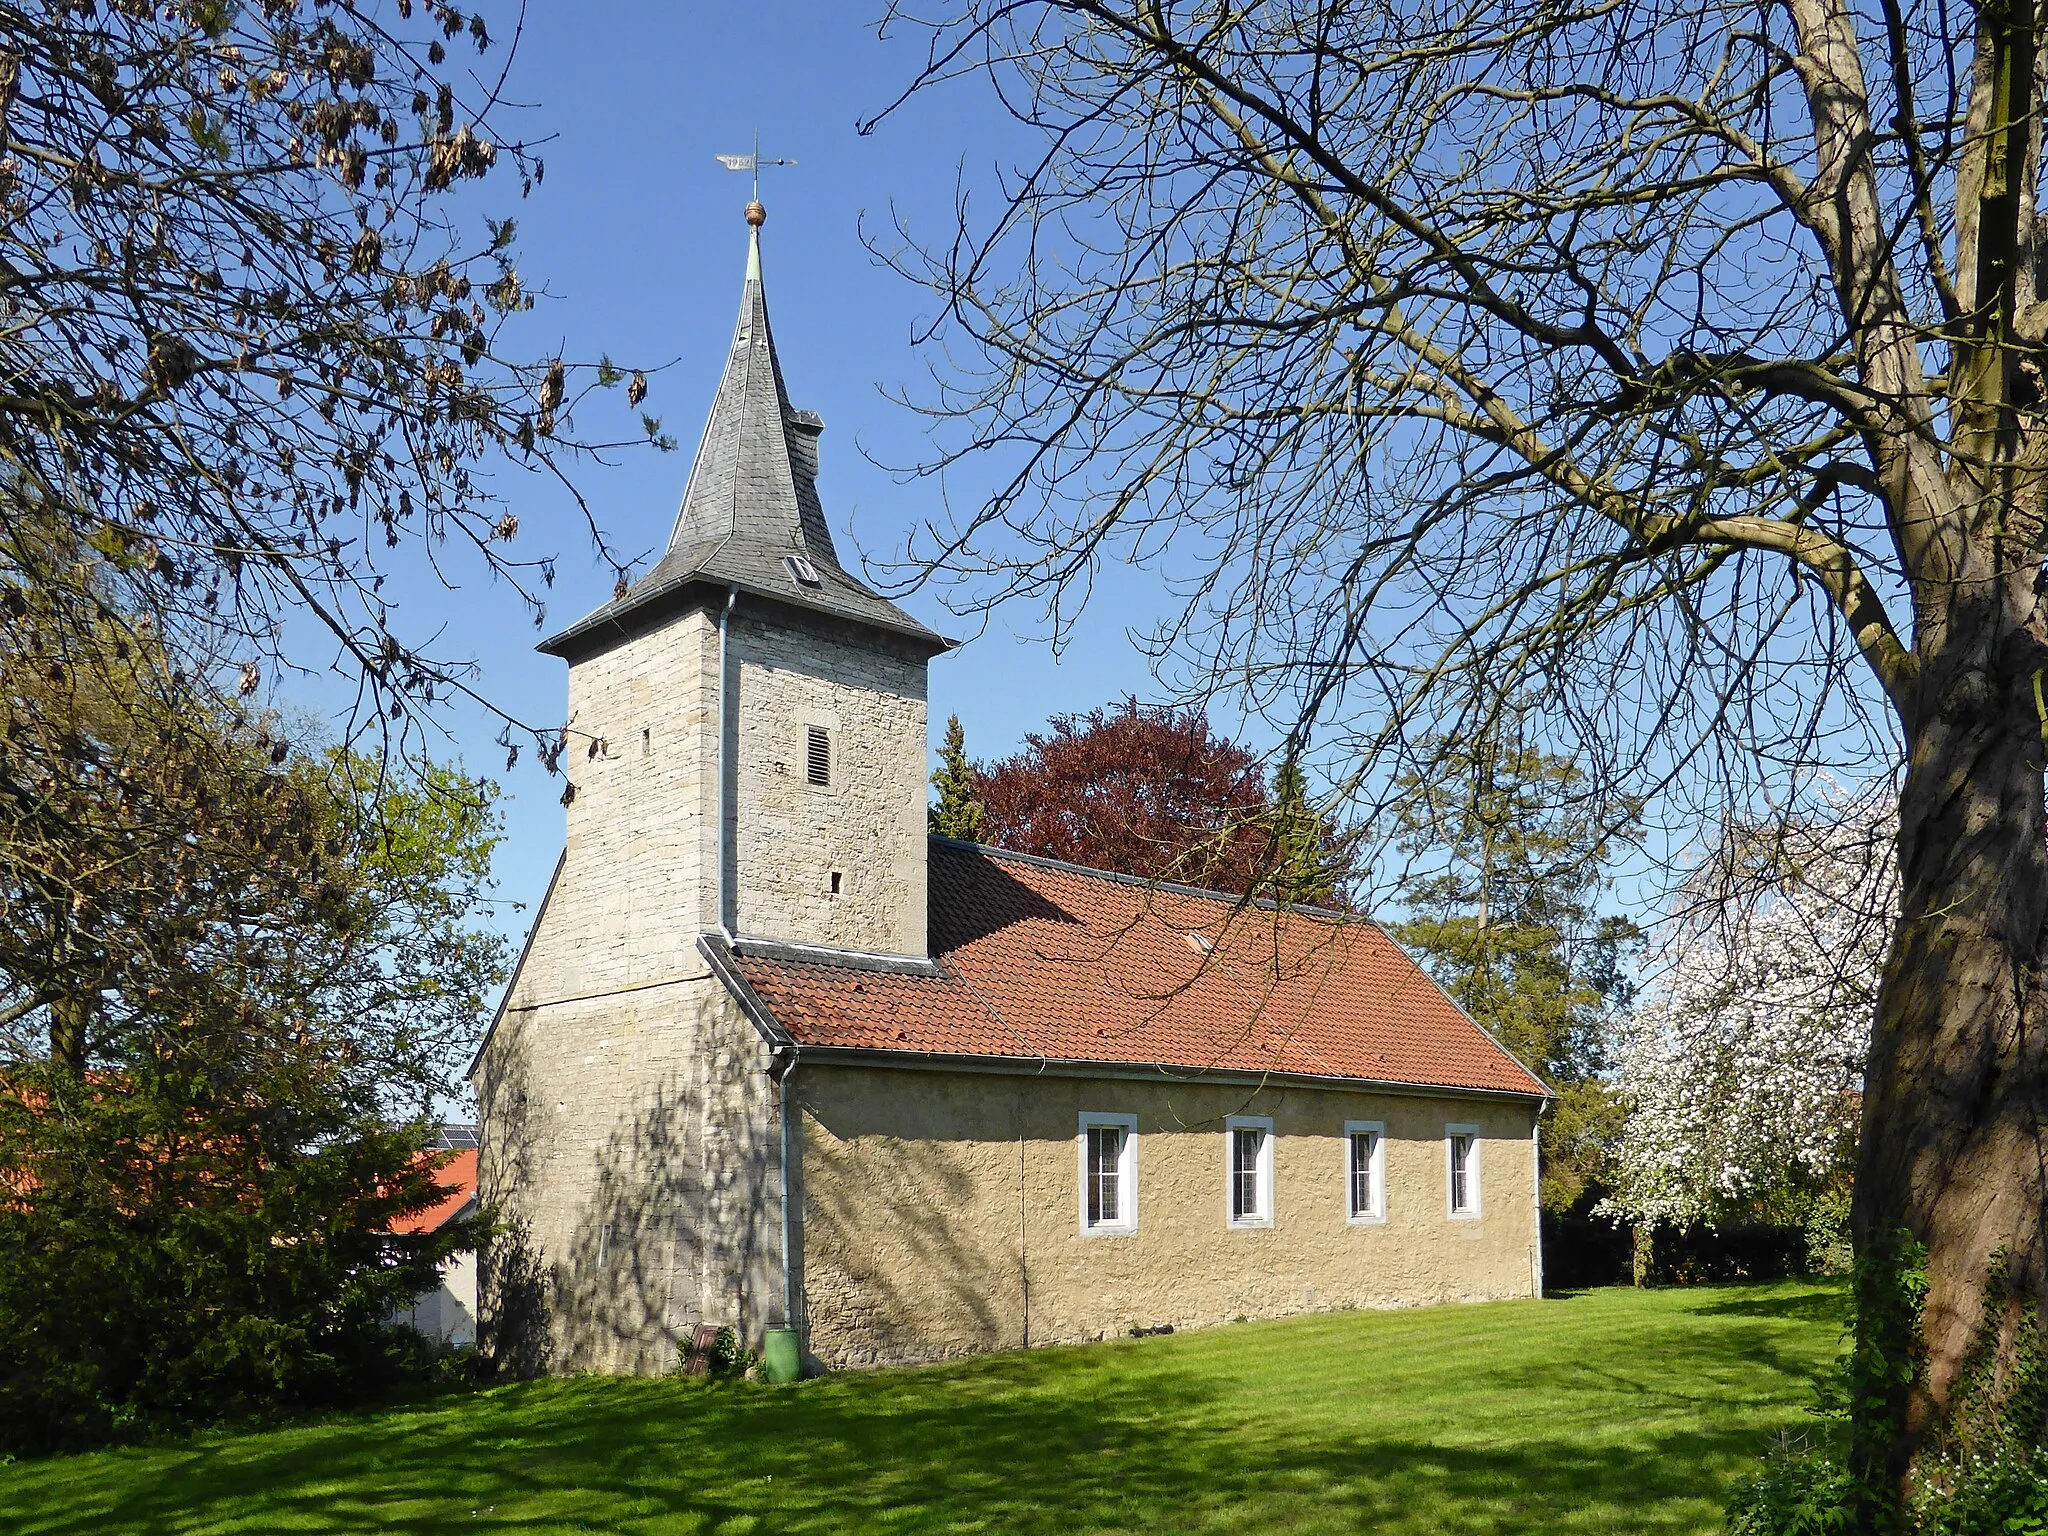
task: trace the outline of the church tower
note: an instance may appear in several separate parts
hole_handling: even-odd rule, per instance
[[[820,418],[790,405],[770,328],[755,202],[738,323],[665,554],[642,580],[539,648],[568,662],[567,843],[500,1010],[471,1068],[482,1125],[482,1194],[508,1216],[508,1237],[493,1244],[480,1299],[485,1336],[518,1337],[509,1357],[559,1369],[667,1370],[697,1322],[736,1322],[751,1339],[792,1315],[797,1282],[784,1180],[787,1052],[749,1022],[715,972],[713,957],[756,951],[926,970],[927,662],[949,644],[841,568],[818,495]]]
[[[604,871],[622,964],[638,965],[697,933],[922,957],[926,952],[926,665],[947,643],[841,568],[817,491],[822,420],[790,405],[774,343],[762,277],[759,203],[753,203],[743,297],[729,355],[665,555],[619,599],[541,645],[569,662],[569,807],[565,875],[587,860]]]

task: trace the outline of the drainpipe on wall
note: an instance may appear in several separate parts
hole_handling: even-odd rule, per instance
[[[718,737],[717,838],[717,920],[720,933],[730,942],[737,928],[735,878],[732,868],[734,803],[733,782],[735,766],[727,734],[736,723],[732,705],[729,672],[729,622],[737,600],[737,588],[730,588],[719,618],[717,731]]]
[[[785,1307],[784,1327],[799,1331],[797,1290],[792,1255],[792,1223],[790,1181],[791,1163],[790,1082],[799,1061],[799,1049],[792,1044],[782,1051],[782,1070],[779,1077],[780,1102],[781,1222],[781,1245]]]

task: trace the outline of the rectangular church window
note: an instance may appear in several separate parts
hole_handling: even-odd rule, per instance
[[[1229,1224],[1234,1227],[1264,1227],[1273,1224],[1273,1123],[1270,1118],[1234,1116],[1226,1118],[1226,1133],[1229,1152]]]
[[[1347,1121],[1345,1125],[1347,1201],[1347,1218],[1355,1223],[1380,1221],[1385,1218],[1384,1163],[1384,1128],[1381,1122]]]
[[[814,725],[807,728],[807,781],[810,785],[822,787],[830,784],[830,747],[829,734],[826,728]]]
[[[1082,1234],[1129,1233],[1136,1230],[1136,1117],[1132,1115],[1083,1113],[1080,1117],[1081,1182],[1080,1223]]]
[[[1446,1128],[1449,1180],[1449,1214],[1455,1217],[1472,1217],[1479,1215],[1479,1168],[1477,1126],[1453,1125]]]

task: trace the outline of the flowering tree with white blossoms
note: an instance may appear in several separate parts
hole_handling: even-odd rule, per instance
[[[1601,1208],[1642,1228],[1664,1223],[1687,1227],[1743,1204],[1837,1184],[1853,1167],[1866,1057],[1884,954],[1897,904],[1893,815],[1844,799],[1838,819],[1793,827],[1766,849],[1732,838],[1692,887],[1682,916],[1674,921],[1669,966],[1646,1004],[1623,1029],[1617,1084],[1630,1111],[1615,1154],[1616,1192]]]

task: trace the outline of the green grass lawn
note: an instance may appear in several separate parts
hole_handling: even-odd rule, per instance
[[[1838,1350],[1844,1303],[1839,1286],[1794,1282],[1680,1291],[1598,1291],[1542,1302],[1319,1316],[1170,1337],[1004,1355],[926,1370],[844,1375],[781,1388],[593,1378],[505,1386],[394,1410],[167,1445],[0,1467],[0,1530],[10,1533],[385,1532],[809,1532],[836,1531],[1442,1533],[1716,1531],[1723,1491],[1779,1431],[1806,1423],[1812,1373]]]

